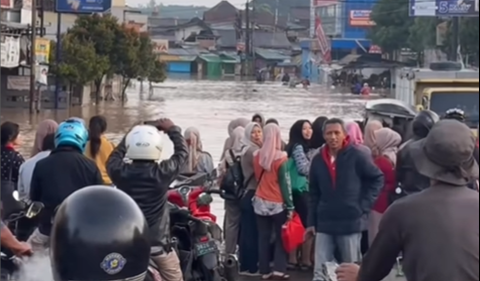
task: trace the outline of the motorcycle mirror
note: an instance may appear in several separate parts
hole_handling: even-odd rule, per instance
[[[27,209],[26,217],[28,218],[32,218],[38,215],[44,207],[44,204],[40,202],[33,202],[30,206],[28,210]]]
[[[18,191],[16,189],[14,192],[13,190],[12,196],[15,201],[20,201],[20,196]]]
[[[206,206],[210,205],[213,201],[213,197],[210,194],[206,193],[201,193],[197,199],[197,205],[200,206]]]
[[[215,169],[211,172],[210,177],[210,179],[216,179],[218,177],[218,173],[217,169]]]

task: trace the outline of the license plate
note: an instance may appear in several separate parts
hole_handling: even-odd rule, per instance
[[[213,240],[209,241],[195,244],[195,255],[197,258],[208,254],[215,253],[216,253],[218,249],[217,246],[216,242]]]

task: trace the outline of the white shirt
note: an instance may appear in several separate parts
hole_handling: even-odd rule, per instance
[[[28,199],[29,197],[31,181],[33,173],[35,167],[37,162],[45,158],[50,155],[51,151],[42,151],[22,164],[19,169],[19,177],[17,186],[19,194],[21,199]]]

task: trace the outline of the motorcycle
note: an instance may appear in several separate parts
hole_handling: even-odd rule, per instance
[[[226,280],[221,276],[222,268],[220,261],[220,252],[219,250],[221,235],[215,240],[212,229],[218,227],[215,222],[209,219],[195,217],[187,208],[182,208],[169,202],[170,214],[170,223],[173,247],[178,253],[185,281],[221,281]]]
[[[7,249],[2,247],[1,250],[1,280],[12,280],[16,272],[18,272],[20,267],[23,263],[21,259],[13,255],[11,251]],[[5,220],[5,224],[12,229],[13,234],[18,228],[18,221],[25,218],[32,219],[36,217],[41,211],[44,207],[42,203],[38,202],[30,202],[27,210],[12,214]],[[19,202],[20,202],[18,191],[14,191],[13,198]]]
[[[181,208],[188,208],[194,217],[201,219],[210,220],[216,223],[217,217],[211,213],[210,205],[213,200],[205,191],[212,189],[216,178],[216,169],[210,174],[182,174],[179,179],[172,184],[171,188],[167,193],[167,197],[169,202]]]

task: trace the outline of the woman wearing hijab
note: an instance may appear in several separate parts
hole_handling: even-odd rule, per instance
[[[240,201],[230,200],[225,200],[225,250],[226,254],[236,254],[238,239],[240,228],[241,212]],[[238,126],[232,133],[230,137],[231,146],[227,149],[222,157],[222,160],[219,166],[219,170],[220,178],[223,178],[228,168],[232,166],[236,160],[237,157],[241,157],[244,145],[243,140],[245,133],[244,127]]]
[[[262,114],[258,113],[257,113],[252,116],[252,120],[251,121],[256,123],[260,125],[262,128],[265,125],[266,121],[266,120]]]
[[[398,147],[400,146],[402,139],[398,133],[388,128],[383,128],[375,131],[375,144],[372,151],[375,163],[379,169],[383,172],[385,181],[383,189],[382,189],[370,215],[369,220],[369,240],[370,246],[378,232],[378,227],[383,215],[389,206],[389,198],[391,193],[395,192],[396,184],[395,170],[397,158]]]
[[[310,167],[309,150],[310,152],[310,143],[312,135],[312,124],[307,120],[299,120],[294,123],[290,130],[289,137],[289,142],[286,149],[289,159],[288,164],[291,181],[293,201],[295,208],[303,223],[306,227],[308,212],[307,206],[308,196],[308,184],[307,180]],[[302,260],[301,264],[297,264],[297,251],[290,252],[289,261],[289,266],[294,268],[298,266],[303,269],[308,270],[312,265],[311,257],[312,245],[312,239],[310,239],[304,243],[302,250]]]
[[[231,121],[228,126],[228,133],[229,137],[225,140],[224,146],[222,151],[222,155],[220,160],[223,160],[224,155],[227,150],[232,148],[233,144],[232,134],[234,130],[238,127],[246,128],[245,127],[246,125],[251,122],[247,119],[245,118],[238,118]]]
[[[26,200],[29,196],[31,179],[32,177],[33,171],[37,162],[49,156],[51,151],[55,148],[54,141],[54,135],[58,126],[58,124],[53,120],[48,119],[39,123],[35,136],[34,146],[32,152],[32,157],[20,166],[19,173],[18,190],[22,199],[25,198]]]
[[[281,150],[281,130],[276,124],[269,124],[264,127],[264,139],[262,148],[255,152],[253,161],[255,176],[258,182],[257,190],[253,199],[253,206],[257,219],[259,238],[259,270],[263,280],[284,280],[289,279],[290,276],[286,274],[288,256],[283,246],[282,238],[282,227],[292,215],[294,210],[293,201],[291,194],[291,188],[290,177],[287,164],[288,158],[287,154]],[[272,233],[274,233],[274,253],[273,272],[270,266],[271,254],[270,242],[272,237]]]
[[[54,134],[55,133],[58,126],[57,122],[51,119],[46,119],[39,123],[35,136],[32,151],[30,156],[33,157],[40,152],[42,152],[43,141],[46,136],[50,134]]]
[[[203,150],[203,145],[198,128],[190,127],[185,130],[184,136],[189,148],[189,157],[185,167],[183,171],[185,173],[205,173],[209,174],[215,169],[212,156],[207,152]]]
[[[360,127],[358,123],[354,122],[348,122],[346,125],[347,132],[350,138],[351,143],[363,151],[368,155],[371,155],[371,149],[364,145],[364,141],[363,134]]]
[[[255,177],[253,164],[254,152],[261,148],[263,140],[263,132],[261,126],[255,122],[251,122],[246,126],[243,141],[244,146],[242,150],[241,163],[244,180],[245,180],[244,185],[246,188],[246,192],[240,203],[241,211],[240,233],[239,244],[239,253],[240,275],[245,276],[258,276],[258,244],[254,242],[258,241],[258,230],[256,222],[256,216],[251,203],[256,191],[258,183]]]
[[[366,125],[365,127],[364,136],[364,145],[368,147],[371,151],[374,148],[376,143],[375,138],[375,132],[378,130],[383,128],[383,123],[377,120],[369,120]]]
[[[314,155],[316,155],[320,149],[326,142],[323,135],[323,128],[325,123],[328,119],[327,117],[323,116],[321,116],[316,119],[312,124],[312,136],[310,142],[311,151],[309,153],[309,159],[313,159]]]

